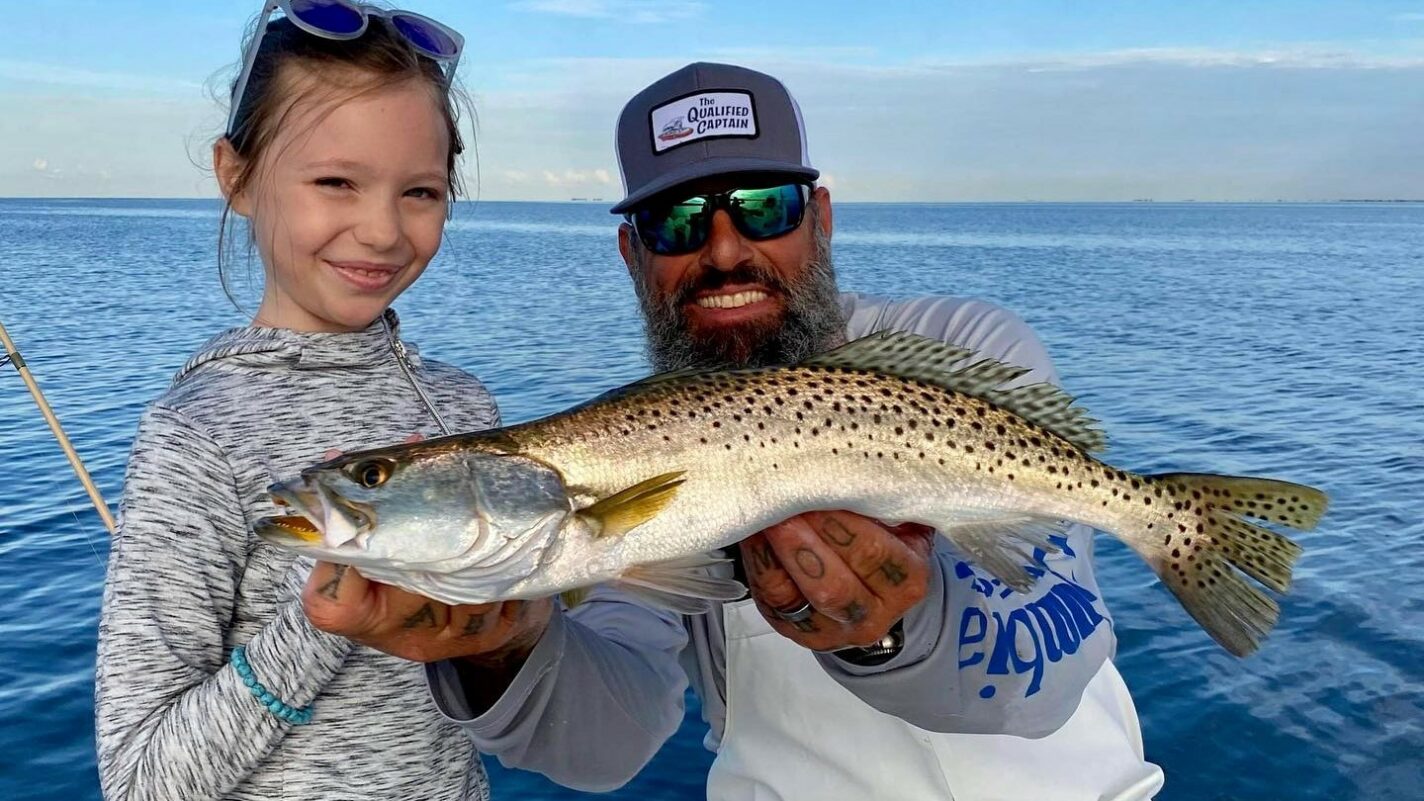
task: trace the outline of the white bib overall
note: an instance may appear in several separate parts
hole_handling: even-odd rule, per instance
[[[1140,730],[1127,688],[1109,659],[1091,680],[1076,711],[1060,729],[1039,740],[1006,735],[949,734],[926,731],[872,708],[825,674],[811,652],[774,632],[750,600],[725,605],[727,715],[720,748],[708,779],[708,801],[828,801],[839,799],[994,801],[1137,801],[1149,799],[1163,784],[1162,770],[1144,759]]]

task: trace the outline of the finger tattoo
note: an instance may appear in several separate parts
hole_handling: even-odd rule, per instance
[[[833,543],[842,547],[846,547],[855,541],[856,535],[843,525],[840,521],[833,518],[826,519],[823,532]]]
[[[868,614],[868,609],[859,600],[854,600],[844,608],[844,616],[852,623],[857,623],[864,619]]]
[[[462,635],[467,636],[477,635],[483,632],[487,621],[488,611],[477,615],[470,617],[462,631]]]
[[[752,567],[757,571],[764,571],[769,569],[775,564],[775,556],[769,544],[764,542],[759,545],[755,545],[750,548],[752,559]]]
[[[426,602],[419,610],[405,619],[402,624],[404,629],[414,629],[422,626],[435,627],[436,623],[432,602]]]
[[[903,567],[894,561],[887,561],[881,564],[879,570],[891,584],[897,586],[904,582],[908,577],[908,575]]]
[[[799,548],[796,552],[794,558],[803,573],[812,578],[819,579],[825,575],[826,569],[822,558],[808,548]]]
[[[334,576],[327,582],[322,585],[318,588],[318,594],[333,600],[337,598],[339,585],[349,567],[349,565],[339,564],[334,566]]]

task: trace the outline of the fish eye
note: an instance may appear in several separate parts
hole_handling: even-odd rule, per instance
[[[348,475],[353,481],[366,488],[375,488],[381,486],[391,477],[393,470],[393,464],[387,460],[373,459],[356,463],[348,469]]]

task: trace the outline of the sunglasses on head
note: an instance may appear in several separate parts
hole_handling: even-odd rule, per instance
[[[244,54],[244,63],[232,96],[226,132],[229,137],[235,136],[234,126],[255,60],[272,14],[280,9],[297,28],[311,35],[334,40],[350,40],[360,38],[366,31],[372,16],[383,18],[420,54],[444,65],[447,86],[453,77],[464,45],[463,37],[456,31],[432,19],[409,11],[386,9],[363,3],[344,0],[267,0],[264,4],[258,29]]]
[[[676,202],[646,206],[629,214],[628,218],[640,240],[649,250],[660,255],[681,255],[701,249],[708,240],[713,217],[718,209],[725,210],[737,231],[746,238],[757,241],[773,239],[795,230],[802,222],[810,193],[808,185],[792,183],[768,188],[728,190],[724,192],[700,194]]]

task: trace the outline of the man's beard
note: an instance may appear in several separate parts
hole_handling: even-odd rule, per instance
[[[642,246],[635,249],[634,283],[643,313],[648,358],[657,372],[686,368],[711,369],[793,364],[844,342],[845,319],[840,305],[828,240],[811,214],[804,223],[814,225],[814,250],[808,266],[794,282],[788,282],[764,269],[747,266],[724,274],[716,271],[703,271],[696,280],[661,298],[654,298],[643,262],[648,256]],[[691,329],[682,308],[697,290],[732,282],[757,282],[780,294],[785,303],[785,312],[779,319],[698,336]]]

